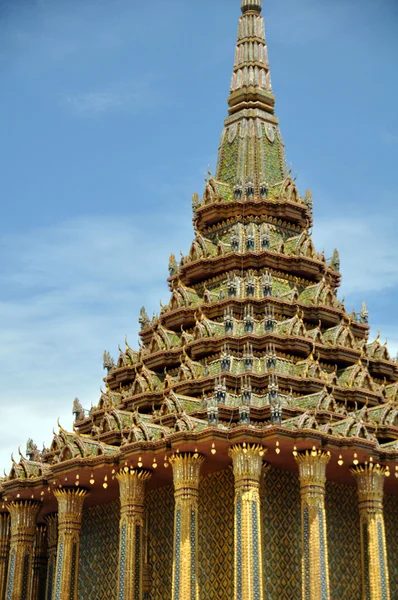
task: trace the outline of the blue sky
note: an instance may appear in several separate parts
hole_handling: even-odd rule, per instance
[[[0,293],[0,358],[3,374],[0,395],[0,467],[10,468],[10,453],[32,436],[38,445],[49,442],[58,416],[66,429],[71,427],[73,397],[78,396],[86,408],[98,400],[102,376],[102,353],[105,348],[116,357],[127,333],[130,345],[136,346],[138,309],[144,304],[150,314],[169,298],[165,282],[169,253],[187,252],[193,235],[191,220],[191,194],[203,191],[203,175],[209,163],[214,171],[230,81],[240,0],[150,0],[0,0],[1,145]],[[398,325],[396,299],[398,288],[397,200],[395,180],[398,150],[398,119],[397,114],[398,6],[395,0],[263,0],[274,90],[288,157],[303,195],[307,187],[313,190],[316,246],[330,256],[336,245],[341,253],[343,284],[341,291],[349,311],[366,298],[374,336],[380,326],[394,356],[398,349]]]

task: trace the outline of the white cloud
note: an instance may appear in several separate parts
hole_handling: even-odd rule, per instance
[[[158,218],[152,217],[150,234],[139,222],[128,217],[92,217],[67,222],[53,229],[45,229],[28,234],[3,238],[0,243],[0,286],[2,291],[0,305],[0,358],[3,374],[2,388],[0,394],[1,417],[0,424],[0,466],[9,469],[9,456],[30,437],[38,444],[50,442],[52,430],[59,415],[64,428],[71,428],[71,410],[73,398],[78,395],[85,407],[97,402],[103,375],[102,354],[105,348],[117,357],[117,344],[122,344],[127,332],[131,346],[137,346],[138,316],[140,307],[145,304],[149,313],[159,310],[159,300],[168,301],[169,294],[166,283],[168,258],[172,242],[166,233],[175,230],[176,224],[170,216],[159,214]]]
[[[147,82],[139,82],[134,85],[128,86],[110,86],[108,90],[90,91],[86,91],[68,95],[60,100],[59,104],[67,109],[73,114],[84,117],[89,116],[97,117],[110,112],[122,112],[136,113],[148,108],[148,103],[153,104],[151,100],[152,95]]]
[[[314,230],[314,239],[316,246],[320,249],[325,248],[326,255],[331,256],[336,245],[340,253],[342,276],[343,274],[342,289],[344,293],[354,296],[390,290],[398,286],[398,249],[396,227],[396,219],[392,213],[387,220],[385,214],[374,215],[358,210],[358,214],[329,219],[317,218]]]

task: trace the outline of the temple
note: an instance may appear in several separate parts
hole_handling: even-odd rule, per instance
[[[104,356],[104,390],[96,406],[87,411],[76,398],[72,432],[59,425],[50,447],[39,451],[32,439],[0,483],[0,600],[333,600],[392,600],[398,596],[398,367],[379,337],[370,342],[367,305],[349,314],[336,294],[341,278],[338,251],[329,260],[312,245],[312,192],[301,196],[286,164],[284,145],[275,111],[261,0],[241,0],[237,45],[226,119],[220,141],[216,173],[208,173],[203,197],[193,194],[194,239],[188,253],[178,261],[171,255],[169,265],[170,300],[152,320],[143,307],[139,316],[140,340],[136,351],[126,342],[115,361],[107,351]]]

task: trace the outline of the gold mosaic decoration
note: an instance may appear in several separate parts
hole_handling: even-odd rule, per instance
[[[201,598],[208,600],[232,600],[234,589],[233,583],[234,579],[233,565],[234,559],[234,480],[231,468],[205,476],[201,479],[199,491],[199,577]]]
[[[303,600],[330,600],[329,566],[325,506],[325,499],[326,467],[330,460],[330,453],[315,449],[294,455],[299,468],[302,526],[302,588]]]
[[[116,501],[84,509],[83,513],[79,570],[78,600],[117,600],[117,584],[118,562],[120,503]]]
[[[263,585],[261,516],[260,511],[260,480],[263,462],[263,457],[267,450],[260,445],[244,444],[230,447],[229,454],[233,462],[235,497],[234,504],[235,508],[234,529],[234,599],[239,600],[263,600],[264,596]]]
[[[33,565],[34,546],[36,531],[36,522],[40,507],[40,503],[28,501],[15,501],[7,505],[11,516],[11,529],[10,552],[7,586],[7,600],[19,600],[31,597],[32,582],[31,573]]]
[[[54,495],[58,502],[58,539],[56,573],[54,600],[77,600],[78,574],[79,554],[80,548],[82,511],[85,498],[90,493],[83,489],[61,489],[54,490]]]
[[[10,515],[5,513],[0,515],[0,597],[2,600],[5,596],[7,579],[8,559],[9,555],[10,537]]]
[[[205,458],[196,452],[194,453],[174,454],[169,460],[172,466],[173,471],[175,504],[174,519],[173,579],[172,588],[172,600],[199,600],[198,563],[198,502],[200,470]]]
[[[263,534],[265,596],[266,600],[301,600],[301,533],[299,480],[297,475],[287,471],[270,468],[262,482],[261,495]]]
[[[141,600],[143,592],[143,563],[144,555],[143,548],[144,544],[145,486],[153,473],[144,469],[130,469],[126,466],[116,476],[119,483],[121,508],[120,513],[118,591],[118,600]]]
[[[149,534],[149,563],[152,575],[152,587],[150,596],[151,600],[168,600],[171,598],[172,578],[173,538],[174,510],[174,491],[172,485],[166,487],[160,488],[148,492],[146,502],[148,510]]]
[[[386,529],[386,540],[389,563],[390,587],[391,598],[395,600],[398,599],[398,517],[398,496],[394,496],[386,495],[384,499],[384,514]]]
[[[383,492],[385,476],[388,471],[383,467],[371,463],[363,466],[357,466],[351,470],[357,482],[358,488],[358,502],[360,517],[362,576],[362,596],[368,600],[390,600],[390,593],[388,565],[383,508]]]
[[[264,597],[268,600],[301,600],[301,527],[299,475],[272,467],[261,481],[261,498],[263,538]],[[234,525],[234,480],[231,468],[201,478],[199,489],[199,575],[200,597],[207,600],[229,600],[233,599]],[[326,482],[326,512],[328,535],[331,592],[333,600],[359,600],[361,596],[361,584],[359,515],[356,488]],[[79,582],[79,600],[116,600],[120,511],[118,501],[84,510],[82,530]],[[174,514],[174,488],[170,486],[147,492],[145,503],[148,515],[149,554],[151,591],[150,600],[170,600],[172,585],[173,532]],[[398,554],[398,497],[386,496],[385,503],[386,537],[389,552],[391,599],[398,599],[398,571],[396,558]]]
[[[359,522],[359,513],[357,503],[357,496],[355,487],[327,482],[325,500],[328,535],[330,586],[333,597],[342,600],[360,599],[361,579],[360,537]]]

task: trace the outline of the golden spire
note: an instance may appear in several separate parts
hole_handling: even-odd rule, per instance
[[[261,197],[267,197],[269,188],[285,179],[287,173],[283,141],[278,126],[278,120],[274,114],[275,100],[272,89],[264,22],[261,12],[262,8],[262,0],[241,0],[242,13],[239,19],[234,65],[228,102],[229,108],[229,115],[225,121],[218,157],[216,180],[228,184],[233,188],[235,198],[241,200],[259,193]]]

